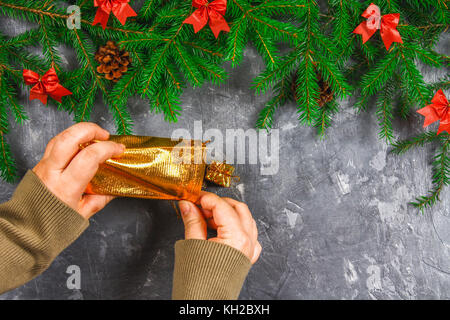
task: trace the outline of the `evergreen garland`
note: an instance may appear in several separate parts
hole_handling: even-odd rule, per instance
[[[432,164],[433,170],[433,189],[429,191],[429,195],[418,197],[415,202],[410,203],[421,210],[434,205],[440,198],[443,188],[450,184],[450,136],[447,132],[437,136],[435,132],[426,132],[414,137],[406,140],[394,142],[392,151],[396,154],[402,154],[413,148],[423,146],[427,143],[437,142],[438,146],[438,150],[435,156]]]
[[[412,111],[427,105],[436,90],[448,88],[448,77],[434,84],[426,84],[417,65],[417,61],[438,69],[448,65],[448,57],[435,52],[434,48],[441,34],[447,31],[449,23],[448,3],[444,0],[379,0],[374,2],[381,8],[382,14],[401,13],[398,28],[404,43],[394,43],[387,52],[378,33],[363,45],[360,35],[351,34],[355,27],[365,19],[360,16],[372,1],[342,0],[317,1],[313,0],[229,0],[225,17],[231,29],[229,33],[221,32],[217,40],[208,27],[195,34],[191,25],[182,23],[194,10],[190,0],[148,0],[138,3],[130,3],[139,15],[122,26],[112,15],[105,31],[100,25],[92,26],[96,9],[91,0],[73,1],[82,9],[81,29],[67,29],[67,1],[0,0],[0,15],[36,23],[37,27],[11,38],[0,33],[0,173],[4,180],[12,182],[17,173],[6,137],[9,129],[8,112],[12,114],[16,122],[21,123],[28,119],[25,111],[18,101],[18,88],[23,87],[22,70],[26,68],[44,74],[50,67],[54,67],[64,87],[72,91],[73,95],[64,97],[62,104],[55,102],[59,108],[71,113],[76,121],[89,121],[95,98],[99,93],[114,119],[118,134],[131,134],[133,122],[127,107],[129,98],[138,95],[148,102],[151,111],[164,113],[165,120],[175,122],[180,112],[180,97],[185,86],[200,87],[206,82],[222,84],[228,77],[222,63],[229,60],[234,68],[242,61],[244,49],[249,43],[255,47],[265,63],[265,70],[254,79],[252,86],[257,94],[269,92],[273,95],[258,116],[256,127],[268,130],[272,127],[275,115],[287,101],[296,101],[300,123],[317,128],[319,136],[324,136],[339,108],[339,100],[352,95],[357,96],[357,111],[363,111],[371,100],[376,98],[376,113],[380,128],[379,137],[389,143],[394,141],[392,122],[395,116],[408,117]],[[419,199],[416,206],[423,208],[436,202],[443,187],[448,185],[448,135],[444,134],[434,138],[432,133],[426,133],[410,140],[393,144],[395,152],[401,153],[412,147],[432,140],[441,143],[439,154],[433,164],[435,189],[430,196]],[[128,70],[117,83],[108,82],[96,70],[95,51],[110,39],[129,52],[132,62]],[[79,67],[74,70],[64,70],[58,47],[64,44],[74,49]],[[331,89],[335,98],[321,107],[318,102],[320,95],[319,76]],[[30,54],[26,49],[32,46],[41,46],[43,55]],[[281,50],[281,45],[290,50]]]

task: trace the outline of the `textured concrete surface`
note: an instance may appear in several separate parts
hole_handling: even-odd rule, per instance
[[[430,188],[432,148],[415,150],[402,157],[389,154],[389,147],[377,138],[377,124],[373,113],[356,114],[352,107],[354,100],[341,102],[341,110],[325,140],[318,140],[313,130],[299,125],[294,104],[280,108],[274,126],[280,130],[280,172],[272,176],[260,176],[260,165],[238,165],[241,182],[234,189],[218,191],[247,202],[257,222],[263,250],[260,260],[252,269],[241,293],[243,299],[450,299],[450,191],[445,190],[440,204],[422,214],[407,204],[413,197],[424,193]],[[46,272],[29,283],[0,297],[6,299],[169,299],[171,292],[174,241],[183,237],[183,225],[168,202],[118,198],[92,219],[90,228],[72,245],[60,255]],[[240,68],[231,70],[230,81],[220,87],[209,86],[196,90],[187,89],[183,97],[183,113],[178,124],[165,123],[161,115],[150,114],[146,103],[138,99],[131,101],[129,106],[135,122],[135,134],[169,136],[175,128],[186,128],[192,132],[194,121],[202,121],[203,129],[251,128],[267,97],[256,97],[249,87],[250,81],[262,68],[262,61],[250,47]],[[44,107],[38,102],[28,102],[26,92],[21,96],[31,119],[23,126],[14,125],[9,136],[21,176],[38,162],[49,139],[73,123],[71,117],[50,107]],[[396,132],[402,138],[421,131],[421,116],[414,116],[408,121],[395,122]],[[105,107],[98,99],[92,121],[113,131],[113,123]],[[66,268],[77,264],[81,270],[81,290],[68,290]],[[7,201],[16,186],[0,182],[0,202]],[[2,19],[3,29],[13,33],[24,29],[7,19]],[[425,70],[427,82],[442,76],[448,70]],[[449,53],[449,40],[441,40],[440,51]],[[68,62],[73,61],[73,54],[67,51],[65,55]]]

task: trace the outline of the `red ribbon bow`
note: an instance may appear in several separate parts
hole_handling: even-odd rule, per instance
[[[30,100],[39,99],[43,104],[47,104],[47,99],[48,95],[54,99],[61,103],[61,98],[67,95],[71,95],[72,93],[61,85],[54,69],[55,68],[50,68],[41,78],[38,74],[33,71],[27,69],[23,70],[23,76],[24,80],[27,85],[34,85],[30,91]]]
[[[424,127],[426,127],[431,124],[435,122],[440,120],[440,125],[437,133],[438,135],[442,132],[445,131],[450,134],[450,109],[448,101],[444,94],[442,90],[439,90],[436,94],[432,100],[432,104],[425,107],[417,111],[421,115],[425,116]]]
[[[111,10],[113,13],[121,23],[123,25],[125,24],[128,17],[137,16],[136,12],[132,9],[130,5],[128,4],[129,0],[94,0],[94,6],[99,7],[97,10],[93,25],[100,23],[105,30]]]
[[[192,5],[196,8],[198,8],[193,14],[183,21],[183,23],[192,24],[194,28],[194,32],[196,33],[199,31],[209,22],[210,27],[214,34],[216,38],[219,36],[220,31],[225,31],[229,33],[230,29],[223,15],[226,14],[227,0],[216,0],[209,3],[208,0],[193,0]]]
[[[379,28],[380,30],[381,36],[387,50],[388,50],[393,42],[403,43],[401,36],[397,29],[400,17],[400,13],[392,14],[388,14],[381,17],[381,12],[379,7],[373,3],[365,10],[362,16],[368,20],[363,22],[352,32],[357,34],[361,34],[363,38],[363,43],[367,42],[375,33]]]

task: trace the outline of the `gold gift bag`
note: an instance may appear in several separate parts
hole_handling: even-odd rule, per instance
[[[86,192],[90,194],[104,194],[117,196],[155,199],[178,200],[188,200],[194,202],[198,199],[202,186],[205,173],[206,144],[197,140],[177,140],[173,141],[169,138],[137,136],[111,136],[109,140],[126,145],[125,153],[119,159],[110,159],[101,165],[95,176],[88,186]]]

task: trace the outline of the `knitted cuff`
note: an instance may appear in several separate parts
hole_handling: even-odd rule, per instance
[[[251,267],[251,262],[242,252],[230,246],[212,241],[191,239],[177,241],[175,245],[175,262],[172,298],[176,300],[183,299],[216,299],[224,300],[237,299],[245,279]]]
[[[51,254],[55,256],[73,242],[87,228],[89,224],[88,220],[84,219],[80,214],[56,197],[40,180],[33,171],[29,170],[24,177],[16,189],[11,200],[5,204],[10,210],[14,214],[8,218],[11,223],[16,223],[36,233],[36,237],[40,242],[38,246],[42,248],[47,248]]]

